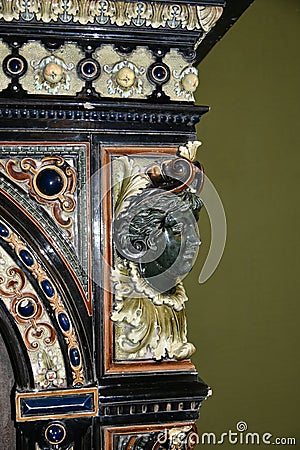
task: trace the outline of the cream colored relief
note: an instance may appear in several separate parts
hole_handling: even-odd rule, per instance
[[[75,44],[67,43],[59,49],[50,52],[43,47],[40,43],[33,41],[24,45],[19,53],[28,61],[28,71],[22,79],[22,86],[30,94],[74,95],[82,89],[84,85],[83,81],[78,78],[76,71],[76,67],[78,63],[84,56],[80,49]]]
[[[60,20],[66,23],[71,21],[83,24],[98,22],[100,25],[113,24],[121,27],[127,25],[139,27],[144,26],[154,28],[159,28],[196,30],[203,29],[206,33],[213,27],[221,15],[223,11],[222,7],[197,6],[197,5],[155,2],[107,0],[0,0],[0,18],[9,21],[22,19],[26,21],[30,21],[34,18],[43,22],[47,23]]]
[[[197,11],[199,19],[199,21],[203,30],[207,33],[214,27],[221,16],[223,12],[223,8],[221,7],[217,7],[213,6],[209,7],[197,6]]]
[[[53,20],[57,20],[59,14],[63,14],[63,2],[55,0],[30,0],[30,12],[35,13],[37,20],[41,20],[47,23]]]
[[[117,360],[125,360],[148,359],[160,360],[166,357],[181,360],[189,358],[195,351],[195,346],[187,341],[187,328],[185,312],[185,303],[188,299],[182,283],[177,283],[174,294],[162,294],[157,292],[148,285],[140,275],[136,263],[124,261],[117,257],[115,267],[112,272],[112,279],[115,283],[115,306],[110,319],[115,322],[115,351]]]
[[[4,70],[0,70],[0,89],[1,91],[7,88],[9,84],[10,80],[9,77],[7,77],[3,71]],[[0,42],[0,60],[3,61],[10,53],[10,52],[7,45],[1,41]]]
[[[111,319],[114,323],[114,347],[116,360],[122,361],[126,360],[151,359],[159,361],[163,358],[182,360],[189,358],[195,351],[194,345],[187,340],[187,327],[185,311],[185,304],[188,299],[183,284],[178,281],[172,293],[160,293],[148,284],[139,272],[137,264],[126,259],[121,258],[115,254],[115,263],[111,276],[114,286],[114,304]],[[114,212],[116,218],[130,206],[130,200],[141,194],[143,190],[149,186],[149,179],[144,173],[145,166],[149,165],[149,161],[145,158],[138,163],[126,156],[122,156],[113,160]]]
[[[18,267],[10,256],[1,247],[0,254],[0,298],[13,317],[23,339],[28,352],[36,387],[40,388],[63,387],[67,386],[63,355],[56,337],[56,334],[48,314],[43,307],[41,302],[36,292],[22,270]]]
[[[94,82],[94,87],[102,96],[107,97],[135,98],[137,99],[144,98],[151,94],[155,87],[147,80],[147,68],[155,61],[150,51],[144,47],[139,47],[129,55],[124,55],[116,51],[112,45],[106,45],[95,52],[94,56],[99,62],[102,69],[101,77]]]
[[[203,34],[197,42],[195,48],[196,49],[216,24],[222,15],[223,13],[223,8],[221,7],[205,7],[197,6],[197,10],[199,18],[199,21],[204,32]]]
[[[197,69],[190,64],[188,64],[182,55],[175,49],[171,49],[171,51],[163,58],[163,62],[170,67],[171,72],[171,76],[169,82],[163,85],[163,90],[170,98],[172,100],[190,101],[191,102],[195,101],[194,96],[194,92],[196,91],[198,84],[198,73]]]

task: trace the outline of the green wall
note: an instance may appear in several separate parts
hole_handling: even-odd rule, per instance
[[[198,128],[198,137],[203,143],[197,158],[204,164],[206,172],[218,191],[226,211],[228,226],[227,242],[224,255],[216,272],[205,284],[198,285],[198,277],[209,246],[210,228],[206,213],[201,213],[200,230],[203,243],[197,263],[185,281],[190,300],[187,306],[189,338],[198,348],[193,360],[200,375],[213,389],[213,396],[202,405],[199,432],[214,432],[218,434],[236,429],[237,421],[246,421],[250,432],[271,433],[274,437],[296,437],[297,445],[283,445],[284,448],[300,449],[299,390],[299,294],[300,290],[299,257],[299,195],[300,161],[299,84],[300,0],[256,0],[237,23],[215,47],[199,66],[200,84],[197,93],[197,104],[211,105],[211,110],[203,119]],[[219,445],[200,445],[196,448],[240,448],[244,445]],[[264,443],[260,448],[269,447]]]

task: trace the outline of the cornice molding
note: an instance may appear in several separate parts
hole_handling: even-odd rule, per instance
[[[115,25],[119,27],[130,26],[141,28],[150,28],[181,29],[190,31],[195,30],[202,30],[205,34],[211,30],[223,13],[223,6],[203,6],[200,1],[196,4],[187,3],[164,3],[160,1],[143,2],[139,1],[101,0],[0,0],[0,19],[6,22],[18,21],[25,22],[40,21],[44,23],[57,22],[64,23],[97,24],[101,26],[107,26]]]

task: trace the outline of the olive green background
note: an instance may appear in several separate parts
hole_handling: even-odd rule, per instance
[[[199,432],[214,432],[218,435],[229,430],[236,431],[237,421],[247,421],[249,432],[270,433],[275,437],[295,437],[298,445],[282,447],[300,449],[299,378],[299,294],[300,290],[299,257],[299,195],[300,161],[299,84],[300,0],[256,0],[199,66],[200,83],[197,93],[197,104],[211,105],[211,110],[203,119],[198,128],[198,137],[203,143],[197,156],[221,197],[226,212],[228,227],[226,248],[218,269],[206,283],[199,285],[198,278],[209,247],[210,226],[205,212],[201,211],[200,226],[202,245],[197,263],[185,282],[190,299],[187,309],[189,339],[198,348],[193,360],[200,375],[213,389],[213,396],[202,405],[201,418],[198,423]],[[258,447],[255,445],[231,445],[227,443],[218,446],[223,449]],[[207,444],[196,448],[213,448],[219,447]],[[271,447],[263,443],[260,448]]]

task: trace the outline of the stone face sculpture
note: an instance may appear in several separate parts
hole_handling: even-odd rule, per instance
[[[139,358],[148,359],[186,359],[195,351],[193,344],[187,343],[184,304],[187,299],[181,280],[191,270],[200,242],[196,221],[203,203],[195,191],[202,187],[203,173],[200,165],[196,165],[183,158],[176,158],[145,169],[144,173],[137,174],[137,168],[132,169],[133,175],[127,179],[126,188],[129,195],[122,195],[124,205],[116,215],[114,223],[114,241],[117,251],[116,261],[113,277],[115,283],[115,308],[111,319],[116,323],[115,345],[116,356],[122,360]],[[130,163],[127,157],[122,157],[122,162],[127,168],[125,172],[128,176]],[[135,185],[135,190],[130,189],[130,184]],[[120,206],[117,196],[116,203]]]

